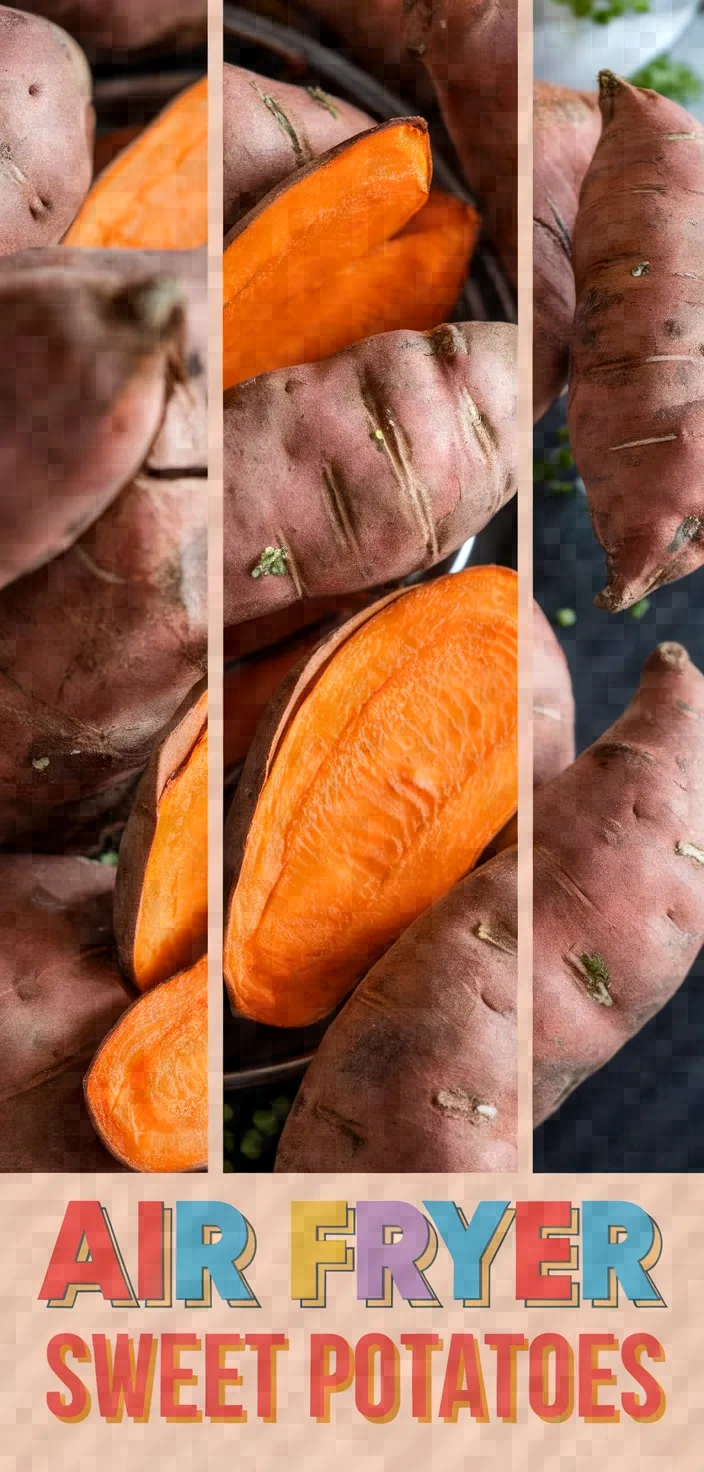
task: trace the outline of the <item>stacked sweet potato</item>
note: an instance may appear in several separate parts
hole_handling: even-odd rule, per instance
[[[4,349],[0,381],[0,932],[2,936],[0,1034],[5,1065],[0,1106],[0,1170],[187,1169],[205,1165],[207,1129],[206,818],[204,674],[207,642],[206,221],[206,114],[204,84],[181,96],[92,183],[93,121],[90,69],[75,39],[37,15],[0,7],[3,67],[10,82],[2,100],[5,153],[0,160],[0,312]],[[91,7],[56,6],[49,11],[87,17]],[[127,826],[115,871],[116,841]]]

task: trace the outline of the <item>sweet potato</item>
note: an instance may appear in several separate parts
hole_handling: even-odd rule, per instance
[[[115,51],[140,50],[159,44],[164,49],[205,43],[207,35],[207,0],[32,0],[32,10],[63,26],[93,54],[104,52],[113,61]]]
[[[432,79],[444,117],[469,184],[476,191],[489,236],[495,242],[508,274],[517,281],[517,112],[518,108],[517,63],[518,29],[516,0],[404,0],[405,45],[411,55],[420,59]]]
[[[509,569],[479,568],[391,594],[331,634],[285,683],[268,710],[248,758],[226,828],[226,869],[234,876],[226,923],[225,980],[239,1013],[278,1026],[303,1026],[328,1014],[406,926],[465,874],[516,806],[517,634],[516,577]]]
[[[584,181],[575,230],[574,253],[577,305],[571,351],[568,423],[576,462],[586,487],[594,529],[606,553],[608,581],[595,603],[613,612],[627,608],[651,590],[693,570],[704,562],[704,520],[701,491],[701,440],[704,429],[704,304],[700,299],[704,221],[704,128],[674,102],[602,71],[600,78],[601,138]]]
[[[193,688],[157,741],[139,787],[120,845],[115,894],[114,926],[121,966],[141,992],[194,965],[207,948],[208,759],[207,754],[207,679]]]
[[[0,4],[0,257],[28,247],[56,244],[73,221],[90,187],[95,116],[91,104],[92,80],[85,57],[70,36],[38,16]]]
[[[103,172],[94,185],[66,238],[67,245],[86,247],[114,247],[138,249],[179,250],[196,249],[206,244],[208,236],[208,118],[207,79],[203,79],[179,95]]]
[[[404,96],[402,81],[414,77],[414,66],[405,52],[402,31],[402,8],[399,0],[306,0],[306,9],[316,15],[340,37],[366,69],[382,79],[394,91]]]
[[[95,1137],[83,1104],[81,1082],[88,1062],[98,1044],[128,1006],[129,997],[112,959],[111,917],[114,870],[79,858],[0,855],[0,932],[4,941],[0,955],[0,1035],[3,1063],[0,1091],[0,1171],[27,1170],[111,1169],[112,1163]]]
[[[575,310],[575,289],[572,259],[572,241],[581,185],[598,142],[601,122],[596,95],[537,81],[534,89],[533,310],[533,390],[534,418],[539,420],[567,385],[569,348]]]
[[[679,644],[662,644],[646,661],[638,694],[612,728],[560,776],[536,794],[534,808],[534,1115],[537,1123],[551,1113],[581,1080],[599,1068],[666,1003],[688,972],[704,939],[704,678]]]
[[[187,350],[185,330],[187,284],[158,257],[142,254],[54,249],[27,251],[0,261],[0,329],[4,345],[0,382],[0,587],[66,550],[140,469],[158,432],[176,378],[184,375]]]
[[[224,229],[226,234],[241,216],[253,208],[274,186],[339,143],[375,126],[373,119],[353,106],[314,87],[304,88],[272,80],[226,63],[223,72],[223,127],[224,131],[223,194]]]
[[[427,199],[432,169],[427,124],[418,117],[390,121],[338,145],[279,184],[226,236],[223,275],[224,297],[224,388],[274,367],[277,360],[278,316],[292,297],[324,291],[327,282],[345,264],[367,255],[399,232]]]
[[[119,1162],[140,1172],[183,1172],[207,1167],[208,1109],[208,1013],[207,960],[203,957],[193,968],[150,990],[130,1007],[101,1044],[85,1080],[85,1096],[91,1119],[100,1138]]]
[[[367,975],[327,1031],[296,1098],[282,1134],[275,1169],[281,1172],[511,1171],[516,1169],[517,1099],[516,978],[516,849],[512,848],[485,863],[412,924]]]
[[[397,333],[379,335],[321,363],[265,375],[232,390],[225,399],[225,623],[234,624],[273,612],[302,597],[343,593],[399,578],[440,561],[482,528],[516,490],[515,377],[516,328],[507,324],[473,323],[441,327],[427,334]]]

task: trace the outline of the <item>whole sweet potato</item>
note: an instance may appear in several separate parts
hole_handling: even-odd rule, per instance
[[[700,289],[704,227],[704,128],[676,103],[602,71],[600,78],[601,138],[584,181],[573,241],[577,304],[571,351],[568,421],[576,462],[586,487],[594,529],[607,555],[608,581],[596,604],[614,612],[628,607],[653,589],[693,570],[704,562],[704,519],[701,488],[704,423],[704,305]]]
[[[567,385],[569,348],[575,309],[575,288],[572,258],[572,240],[582,182],[597,145],[600,129],[597,95],[537,81],[534,87],[533,306],[533,379],[534,419],[538,420]]]
[[[91,74],[79,46],[63,31],[34,14],[0,5],[0,256],[29,247],[58,244],[80,208],[91,183],[94,122]]]
[[[575,755],[575,706],[570,673],[565,655],[549,622],[538,605],[533,603],[533,774],[535,787],[544,786],[573,762]]]
[[[231,390],[225,397],[225,622],[234,624],[263,615],[305,596],[348,592],[401,577],[438,562],[484,526],[516,489],[515,370],[516,328],[507,324],[473,323],[441,327],[426,334],[400,332],[378,335],[323,362],[260,376]]]
[[[516,1168],[517,1100],[516,985],[516,849],[512,847],[480,867],[414,923],[366,976],[326,1033],[297,1096],[281,1137],[275,1169],[282,1172],[508,1171]]]
[[[176,379],[185,377],[187,355],[204,350],[205,269],[199,293],[196,265],[188,255],[164,258],[140,253],[53,249],[24,252],[0,261],[0,330],[4,347],[0,377],[0,587],[66,550],[139,470],[157,436]]]
[[[114,1162],[97,1140],[83,1102],[82,1077],[96,1047],[129,1005],[129,997],[112,958],[111,912],[114,870],[85,859],[0,855],[0,1035],[3,1063],[0,1091],[0,1171],[95,1169],[115,1169]]]
[[[90,53],[145,49],[159,44],[162,48],[206,43],[207,30],[207,0],[32,0],[32,10],[65,27]]]
[[[551,1113],[580,1081],[600,1067],[663,1006],[688,973],[704,938],[704,678],[679,644],[663,644],[647,659],[637,695],[617,722],[560,776],[536,794],[534,808],[534,1111],[536,1123]]]

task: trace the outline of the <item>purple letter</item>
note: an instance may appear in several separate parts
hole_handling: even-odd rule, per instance
[[[402,1202],[369,1201],[357,1203],[357,1299],[391,1306],[394,1283],[405,1300],[411,1303],[431,1303],[437,1301],[422,1272],[433,1262],[437,1246],[437,1236],[427,1217],[413,1205]]]

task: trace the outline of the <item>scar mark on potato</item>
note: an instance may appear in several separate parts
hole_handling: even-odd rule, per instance
[[[313,155],[306,139],[300,136],[295,127],[274,97],[260,89],[256,84],[252,83],[252,88],[259,96],[264,105],[275,120],[288,140],[292,147],[297,164],[301,167],[312,160]]]
[[[589,996],[600,1005],[611,1007],[614,1000],[610,993],[611,978],[609,970],[602,956],[597,952],[586,952],[577,956],[569,955],[565,958],[578,975]]]
[[[386,453],[405,500],[410,506],[425,544],[428,563],[437,561],[439,554],[438,540],[428,492],[415,475],[406,437],[402,428],[395,420],[389,409],[381,401],[371,380],[360,375],[358,380],[360,395],[369,421],[371,433],[381,429],[383,436],[383,449]]]
[[[704,865],[704,849],[697,845],[689,841],[678,840],[675,846],[675,851],[677,855],[692,859],[699,865]]]
[[[517,939],[508,928],[498,923],[491,925],[479,920],[474,929],[474,933],[477,938],[508,954],[515,954],[517,950]]]
[[[690,515],[685,518],[678,528],[672,541],[667,548],[668,552],[677,552],[687,543],[697,539],[704,529],[704,517]]]
[[[100,567],[80,544],[76,543],[73,548],[74,552],[92,575],[104,582],[115,585],[126,585],[129,580],[125,578]]]
[[[593,746],[591,752],[593,760],[602,767],[608,765],[612,758],[622,758],[628,765],[641,765],[652,766],[655,760],[651,753],[642,748],[636,747],[628,743],[618,742],[599,742]]]
[[[461,399],[466,412],[466,417],[473,435],[485,460],[490,463],[495,459],[497,451],[497,438],[494,430],[487,418],[483,415],[475,403],[466,387],[462,386]]]
[[[569,230],[554,202],[550,196],[547,196],[547,203],[556,226],[560,241],[571,258],[572,243]]]
[[[490,1122],[497,1118],[498,1112],[496,1106],[460,1089],[439,1089],[432,1098],[432,1103],[445,1114],[472,1122]]]
[[[340,1130],[352,1143],[355,1151],[365,1144],[364,1136],[360,1134],[358,1128],[345,1117],[330,1107],[316,1101],[312,1107],[312,1115],[326,1124],[331,1124],[336,1130]]]
[[[655,444],[664,443],[677,440],[679,436],[675,433],[671,433],[664,436],[656,437],[648,437],[637,440],[622,443],[609,447],[609,451],[617,451]]]
[[[354,498],[348,498],[343,479],[335,476],[331,465],[323,465],[322,477],[325,494],[325,505],[334,529],[345,549],[351,550],[360,568],[366,576],[368,570],[360,548],[352,517]]]

